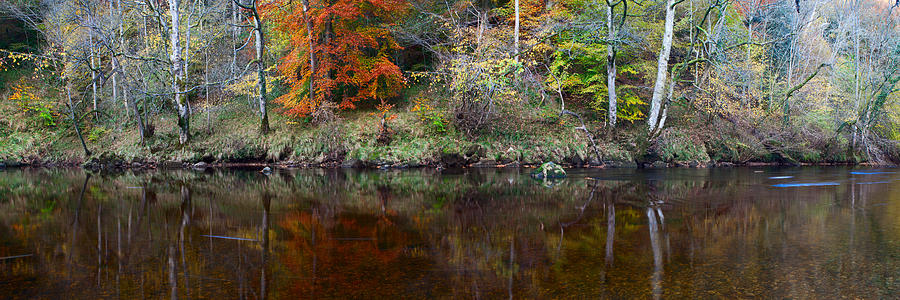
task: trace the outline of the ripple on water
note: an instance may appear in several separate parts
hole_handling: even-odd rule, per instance
[[[839,183],[835,182],[818,182],[814,183],[796,183],[776,184],[771,186],[778,187],[800,187],[821,186],[835,186],[840,185]]]

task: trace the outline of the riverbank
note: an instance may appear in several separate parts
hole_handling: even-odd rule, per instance
[[[448,120],[423,117],[421,113],[408,109],[396,113],[396,117],[388,122],[389,134],[386,139],[380,129],[380,116],[365,112],[347,112],[339,120],[326,124],[301,124],[277,114],[271,114],[272,133],[260,138],[253,125],[255,116],[236,105],[207,112],[199,111],[194,113],[192,142],[185,146],[179,146],[173,118],[160,115],[153,125],[156,134],[141,144],[139,134],[127,121],[113,122],[117,127],[89,126],[82,128],[91,155],[86,157],[73,130],[60,126],[31,131],[12,131],[0,144],[0,166],[83,166],[89,168],[184,168],[273,166],[283,168],[393,168],[532,167],[551,160],[567,167],[607,168],[724,167],[748,165],[806,165],[873,164],[840,146],[840,140],[829,143],[810,143],[795,137],[796,142],[779,144],[778,140],[759,140],[737,130],[728,129],[727,124],[673,124],[650,143],[638,125],[618,127],[614,132],[603,129],[601,123],[586,124],[596,135],[594,144],[572,119],[537,115],[520,117],[510,127],[501,122],[495,128],[473,137],[456,131]]]

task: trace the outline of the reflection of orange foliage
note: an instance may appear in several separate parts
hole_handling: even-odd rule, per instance
[[[24,234],[24,226],[21,224],[20,224],[16,223],[18,224],[13,224],[12,227],[13,231],[14,231],[20,236]]]
[[[422,243],[411,237],[411,231],[405,231],[390,220],[384,220],[390,216],[368,215],[338,215],[332,228],[324,227],[321,217],[305,212],[285,214],[279,224],[286,232],[285,251],[281,258],[281,264],[298,279],[286,285],[287,294],[298,295],[314,295],[318,297],[383,297],[404,294],[404,287],[420,279],[428,270],[422,266],[428,261],[406,255],[413,245]]]

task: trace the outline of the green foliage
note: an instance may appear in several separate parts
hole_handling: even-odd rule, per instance
[[[411,110],[416,113],[416,114],[423,123],[427,131],[433,133],[442,134],[447,132],[446,122],[442,113],[435,110],[433,106],[429,104],[427,99],[419,97],[414,99],[414,105]]]
[[[96,142],[100,140],[104,135],[107,131],[106,129],[100,126],[94,126],[89,132],[86,138],[90,141],[92,142]]]
[[[550,69],[551,74],[545,81],[545,85],[552,90],[560,88],[580,99],[586,100],[588,107],[598,112],[606,112],[608,108],[608,96],[606,58],[607,46],[601,43],[591,43],[569,42],[563,44],[554,54]],[[645,118],[644,111],[647,105],[639,96],[637,87],[626,85],[617,85],[616,89],[617,97],[617,119],[632,122]],[[618,76],[634,76],[638,74],[636,67],[627,64],[618,68]]]
[[[29,126],[48,127],[54,127],[59,114],[55,111],[53,103],[44,98],[39,96],[35,88],[20,81],[11,87],[11,94],[8,99],[16,103],[19,109],[18,114],[21,114],[27,122]]]

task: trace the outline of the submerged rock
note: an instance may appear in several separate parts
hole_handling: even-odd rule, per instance
[[[264,174],[268,175],[272,173],[272,169],[271,168],[267,166],[268,167],[263,168],[260,172]]]
[[[567,176],[565,170],[560,166],[553,162],[546,162],[541,165],[538,169],[531,173],[531,176],[538,179],[545,179],[564,178]]]
[[[200,162],[193,164],[192,168],[200,170],[204,169],[208,167],[208,164],[205,162]]]

